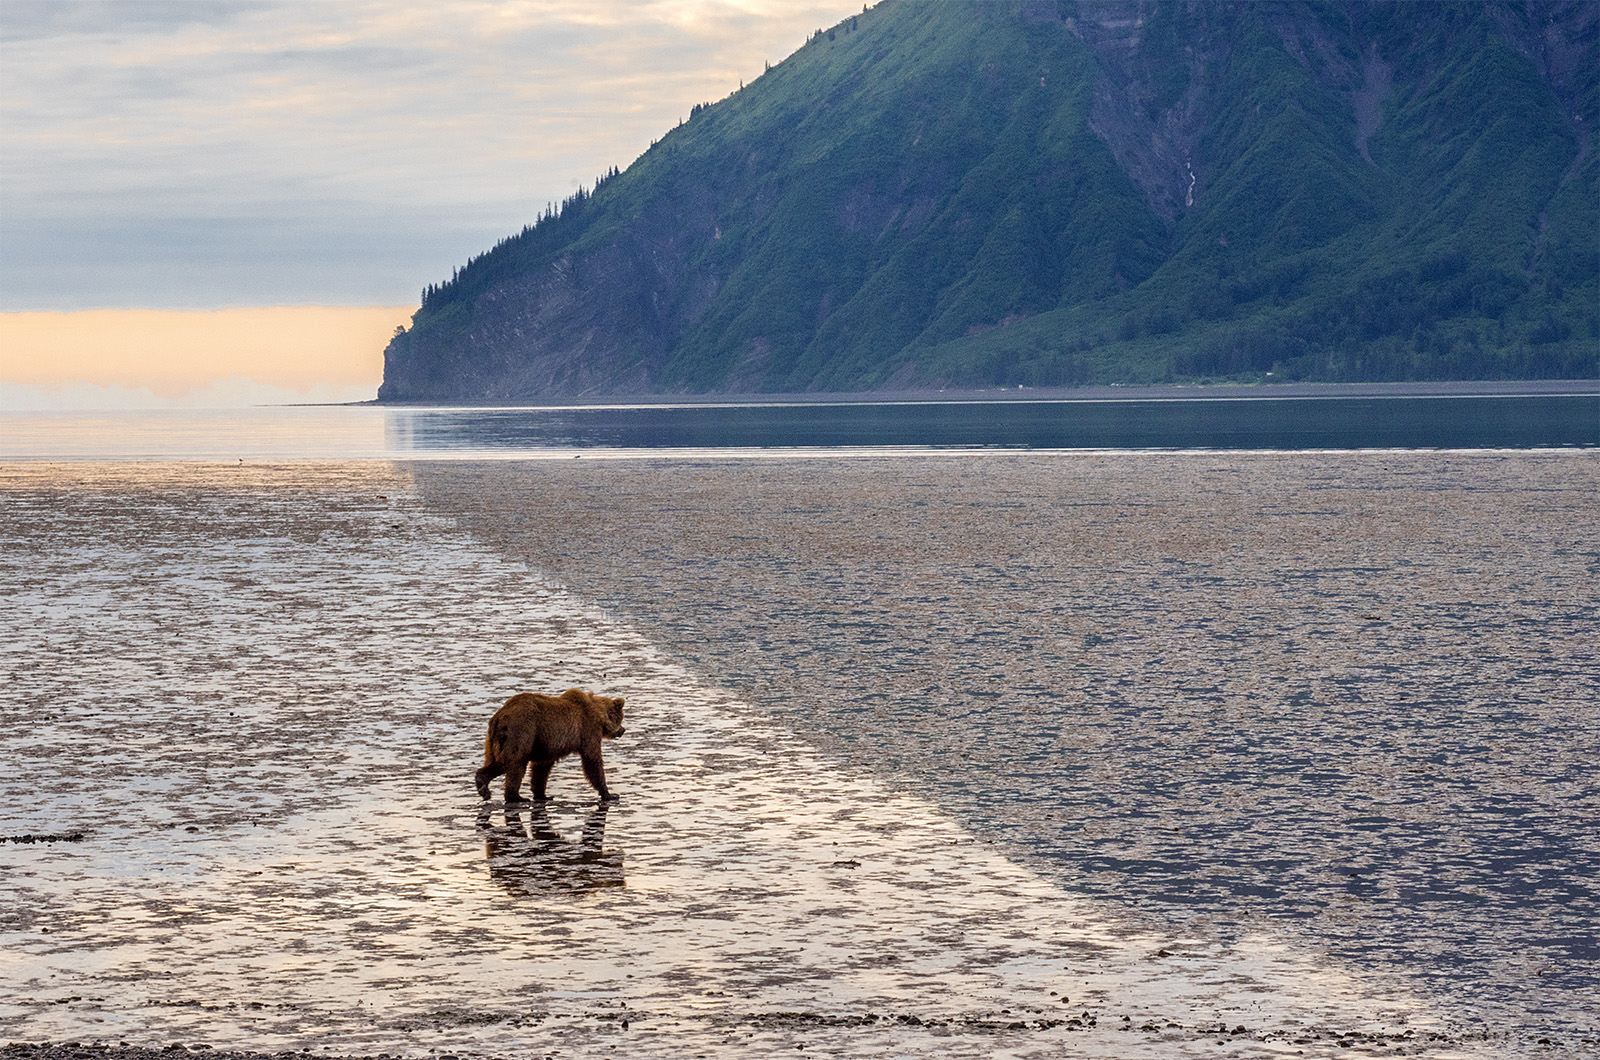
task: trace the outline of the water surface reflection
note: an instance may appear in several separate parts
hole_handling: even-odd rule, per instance
[[[1521,395],[1474,397],[1383,397],[1121,400],[899,401],[831,403],[626,406],[522,409],[393,410],[386,422],[387,445],[394,452],[527,452],[551,449],[722,449],[892,447],[1066,449],[1195,449],[1529,448],[1600,444],[1600,396]]]
[[[19,1041],[202,1041],[214,1047],[402,1054],[740,1057],[815,1048],[842,1057],[1044,1055],[1131,1057],[1383,1054],[1401,1044],[1442,1057],[1469,1054],[1482,1039],[1389,981],[1354,975],[1266,932],[1228,942],[1143,924],[1070,894],[996,852],[924,798],[893,792],[847,762],[829,757],[670,658],[639,634],[424,511],[396,470],[376,464],[278,467],[0,465],[0,673],[0,835],[84,833],[83,842],[0,847],[0,1038]],[[558,773],[545,813],[484,824],[472,781],[487,718],[510,690],[603,684],[638,707],[608,766],[626,786],[624,801],[594,812],[581,776]]]
[[[1106,449],[1291,449],[1600,447],[1600,398],[1593,383],[1579,383],[1575,392],[1436,396],[1292,396],[1261,387],[1257,397],[902,400],[658,404],[520,408],[321,406],[218,410],[0,413],[0,461],[216,461],[433,459],[465,456],[485,459],[680,450],[767,452],[815,449]]]
[[[537,897],[558,892],[582,892],[625,885],[623,854],[620,850],[604,850],[604,832],[609,803],[601,803],[587,815],[578,840],[570,840],[554,828],[544,804],[534,805],[525,822],[522,810],[514,806],[506,807],[501,825],[496,825],[488,808],[479,813],[478,828],[483,833],[490,877],[512,895]]]

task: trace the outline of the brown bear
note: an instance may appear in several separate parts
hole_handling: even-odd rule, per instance
[[[489,799],[488,781],[505,773],[505,800],[507,804],[527,801],[519,794],[525,768],[530,765],[534,800],[547,800],[546,785],[554,762],[570,754],[579,753],[586,777],[604,801],[617,798],[607,789],[601,750],[602,739],[621,737],[624,699],[593,695],[575,687],[558,696],[522,692],[509,698],[490,719],[485,744],[484,765],[475,774],[476,787],[482,799]]]

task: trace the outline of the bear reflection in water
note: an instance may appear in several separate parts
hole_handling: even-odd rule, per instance
[[[515,895],[537,895],[561,892],[577,892],[624,885],[623,852],[603,849],[604,829],[609,803],[601,803],[588,816],[576,843],[555,831],[542,804],[530,810],[526,824],[519,808],[507,807],[504,826],[495,826],[487,809],[478,815],[478,826],[485,836],[485,848],[491,878]]]

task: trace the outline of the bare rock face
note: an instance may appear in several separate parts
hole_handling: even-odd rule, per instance
[[[425,291],[421,310],[386,351],[382,401],[497,401],[651,393],[727,393],[1268,378],[1340,380],[1583,377],[1600,372],[1600,208],[1591,128],[1600,120],[1600,6],[1582,2],[1392,4],[1367,0],[1323,4],[1126,0],[1035,0],[1007,3],[886,2],[831,29],[725,101],[703,106],[638,159]]]
[[[1119,163],[1139,188],[1152,208],[1170,227],[1193,202],[1198,176],[1193,169],[1206,116],[1206,74],[1227,51],[1215,34],[1203,32],[1215,11],[1207,9],[1193,13],[1197,26],[1184,36],[1190,42],[1178,48],[1150,48],[1151,35],[1177,41],[1176,12],[1159,12],[1155,3],[1123,3],[1101,0],[1078,5],[1078,17],[1069,21],[1069,29],[1091,45],[1102,62],[1102,73],[1096,81],[1090,127],[1108,144]],[[1196,54],[1196,44],[1209,54]]]

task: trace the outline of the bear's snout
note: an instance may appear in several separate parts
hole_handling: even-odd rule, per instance
[[[624,727],[618,726],[615,730],[613,734],[614,737],[620,737],[625,734],[626,730]]]

